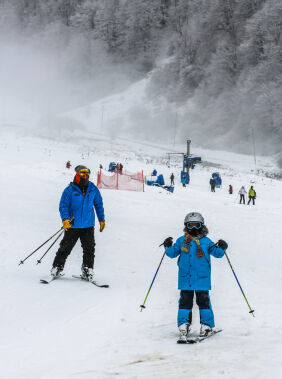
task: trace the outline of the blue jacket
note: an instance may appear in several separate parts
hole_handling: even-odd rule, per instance
[[[95,218],[93,206],[94,206],[99,221],[104,221],[104,214],[103,201],[99,190],[93,183],[89,181],[88,188],[84,197],[80,188],[72,182],[63,192],[60,202],[59,209],[62,220],[70,219],[73,217],[75,218],[73,223],[72,228],[84,228],[93,227],[95,224]]]
[[[221,258],[225,253],[223,249],[213,246],[214,244],[208,237],[204,236],[199,239],[200,245],[204,255],[200,259],[197,255],[197,246],[195,241],[191,241],[189,251],[188,253],[181,250],[184,242],[185,236],[180,236],[172,246],[166,249],[166,255],[171,258],[179,256],[178,261],[179,272],[178,275],[178,289],[183,290],[211,290],[211,267],[210,254],[217,258]]]

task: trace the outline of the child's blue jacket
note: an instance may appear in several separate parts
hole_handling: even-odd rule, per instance
[[[179,256],[178,261],[179,272],[178,275],[178,288],[181,290],[194,290],[198,291],[203,290],[211,290],[211,265],[210,254],[217,258],[221,258],[225,253],[223,249],[212,245],[215,245],[208,237],[204,236],[198,239],[204,255],[200,258],[197,255],[197,246],[195,241],[191,241],[188,254],[181,249],[184,242],[185,236],[180,236],[171,247],[167,248],[165,252],[168,257],[173,258]]]

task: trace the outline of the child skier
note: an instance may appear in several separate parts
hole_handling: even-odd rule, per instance
[[[216,245],[207,237],[208,230],[204,223],[204,219],[200,213],[196,212],[192,212],[187,214],[184,221],[185,228],[184,229],[185,235],[178,238],[174,245],[171,236],[164,241],[165,252],[168,257],[173,258],[179,256],[178,261],[179,272],[178,277],[178,287],[180,290],[180,295],[178,315],[178,324],[180,335],[178,343],[186,343],[190,332],[190,327],[192,320],[192,312],[194,291],[196,295],[196,301],[200,311],[200,319],[201,325],[200,332],[200,336],[203,337],[210,335],[214,326],[214,317],[209,296],[209,291],[211,288],[211,268],[210,255],[219,258],[223,257],[228,245],[224,240],[219,240]]]

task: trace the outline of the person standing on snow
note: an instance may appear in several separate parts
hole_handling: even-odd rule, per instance
[[[249,198],[248,205],[249,205],[252,200],[253,204],[254,205],[255,205],[256,193],[253,187],[254,186],[251,186],[248,193]]]
[[[215,186],[216,184],[214,179],[212,177],[210,180],[211,192],[215,192]]]
[[[211,288],[211,266],[210,255],[219,258],[223,257],[228,246],[224,240],[219,240],[216,245],[207,237],[208,230],[204,223],[204,218],[199,212],[193,212],[187,214],[184,221],[185,228],[184,229],[185,235],[178,238],[173,245],[171,236],[164,241],[165,252],[168,257],[173,258],[179,257],[178,262],[179,271],[178,276],[178,288],[180,291],[180,295],[178,315],[178,324],[180,335],[178,343],[186,343],[190,332],[190,326],[192,322],[192,316],[193,298],[195,292],[197,304],[200,310],[200,323],[201,321],[200,336],[205,337],[212,333],[212,329],[214,326],[214,318],[209,295],[209,291]]]
[[[247,193],[244,187],[243,185],[238,192],[240,196],[240,205],[243,201],[243,204],[245,204],[245,196]]]
[[[229,185],[229,194],[233,194],[233,189],[232,185]]]
[[[94,266],[95,249],[94,228],[95,221],[94,206],[100,225],[100,232],[104,231],[105,225],[104,208],[102,198],[99,190],[89,179],[90,171],[87,167],[79,165],[75,168],[76,174],[73,181],[63,192],[60,202],[59,208],[62,221],[65,232],[59,248],[56,254],[51,271],[51,276],[60,276],[64,268],[65,263],[68,256],[75,245],[78,239],[80,239],[83,252],[82,275],[84,278],[90,281],[94,280],[93,266]],[[71,225],[71,220],[74,216],[74,221]]]
[[[186,187],[186,177],[184,172],[181,176],[181,182],[183,187]]]
[[[172,187],[174,184],[174,174],[172,173],[170,177],[171,185]]]

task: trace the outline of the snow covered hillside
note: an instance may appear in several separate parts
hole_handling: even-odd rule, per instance
[[[1,291],[0,334],[1,379],[69,379],[144,378],[250,379],[281,378],[282,330],[281,312],[282,306],[281,242],[282,182],[264,177],[261,172],[270,172],[273,164],[270,159],[260,157],[256,168],[249,156],[192,149],[192,153],[200,153],[205,163],[192,170],[190,186],[181,188],[179,177],[182,162],[173,160],[169,169],[165,153],[172,150],[172,146],[161,146],[125,140],[110,140],[102,135],[92,135],[86,132],[65,143],[32,137],[23,133],[2,130],[0,146],[0,164],[2,175],[1,195],[0,284]],[[176,178],[175,192],[171,194],[161,189],[145,186],[145,193],[102,190],[106,217],[106,228],[103,233],[96,232],[96,247],[95,270],[97,280],[109,284],[110,289],[102,289],[72,278],[72,274],[79,274],[82,258],[80,243],[76,245],[65,266],[65,277],[45,286],[38,281],[49,273],[58,243],[47,255],[40,265],[35,264],[44,252],[44,248],[19,267],[18,262],[61,227],[58,204],[62,191],[73,178],[73,167],[83,163],[91,168],[94,183],[99,165],[107,166],[110,161],[122,162],[125,168],[133,172],[142,169],[149,175],[154,168],[164,175],[166,182],[173,171]],[[225,258],[212,260],[212,285],[211,298],[217,326],[224,331],[199,345],[176,345],[178,333],[176,322],[179,293],[177,286],[177,261],[165,257],[143,312],[140,308],[164,251],[157,246],[169,235],[175,239],[183,233],[183,221],[186,214],[194,210],[203,213],[212,240],[225,239],[229,245],[229,258],[251,305],[255,310],[255,319],[251,315]],[[256,206],[239,205],[235,200],[241,184],[248,188],[251,183],[258,193]],[[209,192],[209,179],[213,171],[220,171],[224,185],[214,193]],[[199,331],[198,309],[195,304],[193,315],[193,332]],[[228,184],[233,184],[234,194],[228,195]],[[71,160],[72,170],[64,168],[67,160]],[[185,145],[173,147],[178,151],[185,151]]]

